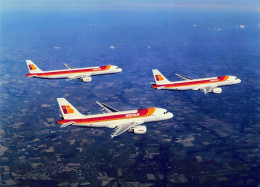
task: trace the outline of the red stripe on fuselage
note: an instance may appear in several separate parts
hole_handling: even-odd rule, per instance
[[[170,84],[157,85],[153,85],[152,88],[164,87],[168,88],[169,87],[176,87],[189,86],[203,84],[212,83],[216,83],[221,82],[226,80],[228,76],[220,76],[215,79],[201,80],[199,80],[195,81],[197,80],[187,82],[183,82]]]
[[[82,73],[86,73],[99,71],[103,71],[109,69],[110,65],[106,66],[102,66],[91,68],[78,69],[74,69],[58,71],[52,71],[40,73],[31,73],[25,75],[27,76],[47,76],[58,75],[67,74]]]
[[[92,123],[104,121],[109,121],[123,119],[129,119],[134,118],[143,117],[149,114],[148,111],[152,109],[147,108],[149,109],[140,109],[135,113],[129,113],[114,115],[105,116],[97,117],[88,118],[80,119],[72,119],[60,120],[56,122],[60,124],[66,123],[72,121],[76,122],[77,123]]]

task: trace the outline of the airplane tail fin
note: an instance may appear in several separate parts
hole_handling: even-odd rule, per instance
[[[155,81],[157,85],[170,83],[171,82],[166,79],[168,78],[166,78],[162,75],[158,69],[154,69],[152,70]]]
[[[83,115],[72,105],[64,98],[57,98],[58,103],[64,119],[78,119],[86,117]]]
[[[40,68],[36,67],[38,66],[30,60],[26,60],[27,65],[30,73],[39,73],[43,72]]]

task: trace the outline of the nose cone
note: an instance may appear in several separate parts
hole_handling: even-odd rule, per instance
[[[169,119],[173,118],[174,115],[170,112],[169,112],[165,115],[165,119]]]
[[[168,116],[169,114],[169,119],[173,118],[174,114],[173,116],[173,113],[169,112]]]
[[[122,70],[123,69],[119,68],[118,67],[117,72],[122,72]]]
[[[241,79],[237,79],[237,84],[240,83],[241,83]]]

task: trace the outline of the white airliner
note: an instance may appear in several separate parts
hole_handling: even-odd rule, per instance
[[[151,83],[153,84],[152,88],[158,89],[175,90],[200,90],[205,93],[205,94],[210,92],[213,93],[217,94],[222,92],[222,89],[218,87],[220,86],[226,86],[240,83],[242,81],[241,80],[234,76],[223,76],[207,78],[199,79],[193,79],[179,74],[175,74],[180,77],[185,80],[184,81],[180,81],[172,82],[168,81],[156,68],[152,70],[154,77],[156,83]]]
[[[71,126],[92,127],[100,127],[115,128],[114,132],[111,134],[111,138],[119,135],[127,131],[132,133],[139,134],[143,134],[147,132],[146,126],[142,125],[147,122],[151,122],[165,120],[172,118],[173,114],[165,109],[161,108],[150,108],[134,110],[126,111],[119,112],[119,111],[103,103],[97,102],[98,105],[102,107],[102,108],[106,113],[102,114],[88,115],[83,115],[64,98],[57,98],[58,103],[62,114],[62,120],[57,121],[58,124],[62,124],[61,127]]]
[[[92,79],[91,75],[101,75],[108,74],[117,73],[122,71],[122,69],[117,67],[118,66],[111,65],[99,66],[95,67],[79,68],[74,68],[67,64],[63,64],[68,68],[64,70],[63,70],[43,71],[37,67],[35,63],[34,63],[30,60],[26,60],[27,65],[30,73],[25,75],[28,77],[44,78],[51,79],[55,79],[66,78],[68,82],[68,80],[78,79],[84,82],[90,82]]]

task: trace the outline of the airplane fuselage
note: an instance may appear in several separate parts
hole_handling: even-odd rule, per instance
[[[178,90],[197,90],[201,88],[202,87],[215,87],[231,85],[240,83],[242,81],[234,76],[228,76],[228,75],[226,76],[212,77],[210,78],[196,79],[180,81],[172,82],[165,84],[156,84],[152,86],[152,88],[159,89]]]
[[[25,75],[28,77],[46,78],[50,79],[67,78],[74,76],[85,74],[90,75],[88,76],[97,75],[101,75],[108,74],[117,73],[122,71],[122,69],[112,65],[104,65],[106,66],[102,66],[83,68],[78,68],[61,70],[45,71],[34,73],[30,73]]]
[[[65,119],[57,121],[58,124],[62,124],[71,122],[75,122],[74,126],[89,127],[103,127],[114,128],[116,124],[123,122],[132,121],[141,121],[142,123],[158,121],[169,119],[173,117],[173,114],[164,109],[160,108],[148,108],[146,109],[142,109],[126,111],[109,113],[93,115],[83,116],[82,118],[78,119]]]

